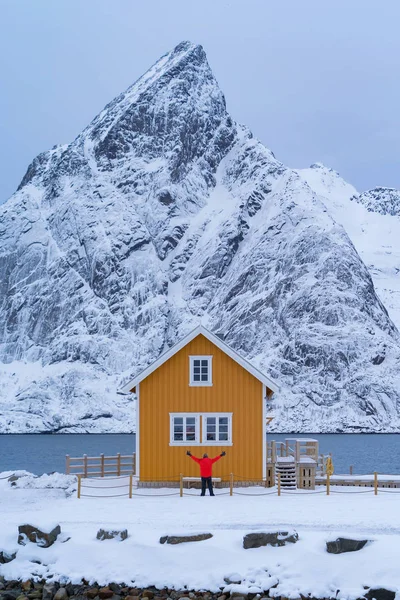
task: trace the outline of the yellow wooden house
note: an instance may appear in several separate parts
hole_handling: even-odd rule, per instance
[[[266,418],[268,401],[279,388],[277,384],[203,326],[199,326],[158,358],[156,361],[126,384],[121,391],[136,393],[137,402],[136,455],[136,473],[140,483],[153,482],[165,483],[179,480],[180,474],[187,476],[198,476],[198,466],[185,455],[188,449],[197,457],[207,453],[211,458],[225,450],[226,456],[214,465],[213,476],[228,480],[231,472],[239,478],[257,481],[265,481],[267,464],[266,449]]]

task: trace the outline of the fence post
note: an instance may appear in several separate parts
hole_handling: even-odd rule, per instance
[[[78,483],[77,494],[77,498],[80,499],[81,495],[81,476],[79,473],[78,478]]]
[[[132,456],[132,473],[136,475],[136,453],[133,453]]]
[[[277,454],[276,453],[276,442],[277,441],[273,440],[271,442],[271,461],[273,464],[276,463]]]
[[[350,475],[353,475],[353,464],[352,466],[351,464],[350,468],[349,472],[350,470]]]
[[[230,476],[230,496],[234,495],[233,494],[233,473],[231,473]]]
[[[66,455],[66,474],[69,475],[70,473],[70,459],[69,455]]]
[[[330,495],[330,474],[327,474],[327,480],[326,485],[327,495]]]
[[[278,496],[281,496],[281,475],[279,472],[277,476],[278,482]]]
[[[121,456],[119,452],[117,455],[117,475],[120,476],[121,468]]]
[[[183,495],[183,476],[181,472],[180,477],[180,497],[184,496]]]
[[[130,476],[129,483],[129,497],[131,500],[132,496],[133,479],[133,477],[132,473]]]
[[[378,474],[375,470],[374,475],[374,495],[377,495],[378,493]]]
[[[105,463],[104,458],[104,454],[102,454],[100,455],[101,471],[101,477],[104,477],[104,467]]]
[[[84,454],[84,476],[87,477],[88,473],[88,461],[87,456],[88,455]]]

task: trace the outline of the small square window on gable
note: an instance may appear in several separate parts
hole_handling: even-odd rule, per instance
[[[212,356],[189,356],[189,386],[212,386]]]

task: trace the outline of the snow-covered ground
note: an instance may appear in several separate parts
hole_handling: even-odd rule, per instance
[[[238,489],[233,498],[223,490],[219,490],[216,497],[199,498],[195,490],[188,490],[181,499],[174,489],[156,490],[134,489],[134,498],[76,498],[74,478],[56,474],[39,478],[23,477],[13,489],[6,479],[0,479],[0,550],[18,551],[17,558],[8,564],[0,565],[0,574],[7,578],[52,577],[79,583],[82,578],[104,584],[111,582],[132,582],[139,587],[146,586],[217,590],[226,586],[224,578],[235,573],[242,583],[233,587],[230,591],[261,592],[276,584],[269,595],[299,598],[301,593],[321,598],[332,597],[349,600],[365,595],[365,587],[376,588],[383,587],[400,593],[400,572],[398,566],[400,543],[399,491],[380,491],[376,498],[370,490],[338,490],[329,497],[321,490],[279,496],[263,488]],[[252,532],[280,530],[297,530],[299,537],[298,543],[276,548],[268,547],[246,550],[242,547],[243,535]],[[26,522],[47,530],[59,523],[62,530],[62,539],[46,550],[33,544],[17,546],[17,527]],[[326,553],[325,543],[340,536],[371,540],[364,548],[357,552],[335,555]],[[174,546],[158,543],[161,535],[191,533],[211,532],[214,536],[206,541]],[[125,541],[96,541],[96,533],[100,527],[127,528],[130,537]]]

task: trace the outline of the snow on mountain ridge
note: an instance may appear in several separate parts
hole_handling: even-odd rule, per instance
[[[387,204],[395,208],[396,193],[390,194],[387,198],[386,191],[397,192],[388,188],[378,188],[379,194],[375,194],[374,189],[360,194],[355,188],[343,180],[338,173],[320,163],[317,169],[314,164],[308,169],[297,170],[300,176],[306,180],[310,186],[319,196],[334,219],[343,226],[370,272],[376,289],[397,328],[400,329],[400,250],[398,241],[400,237],[400,220],[393,210],[388,210]],[[400,201],[400,192],[396,194]]]
[[[131,398],[116,395],[120,381],[148,364],[201,321],[259,367],[271,373],[283,387],[275,403],[275,427],[288,430],[394,430],[399,427],[398,400],[399,335],[375,292],[368,272],[346,234],[300,174],[285,167],[246,128],[235,123],[226,110],[226,103],[200,46],[184,43],[161,59],[125,93],[114,99],[70,145],[51,150],[34,160],[15,195],[0,210],[0,316],[0,359],[6,364],[0,394],[0,422],[3,431],[104,431],[130,431],[134,427]]]

